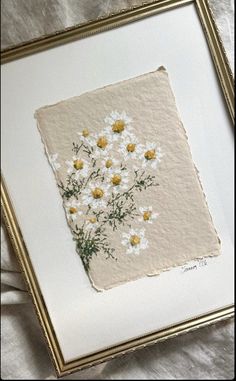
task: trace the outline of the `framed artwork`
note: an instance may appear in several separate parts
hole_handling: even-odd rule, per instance
[[[233,147],[234,91],[232,75],[207,2],[203,0],[161,0],[83,25],[2,52],[2,206],[3,216],[24,275],[58,376],[62,376],[171,337],[233,316]]]

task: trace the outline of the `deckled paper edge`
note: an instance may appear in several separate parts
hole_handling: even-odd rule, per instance
[[[165,67],[161,66],[156,69],[156,70],[133,77],[110,84],[94,89],[87,91],[75,96],[69,97],[71,98],[64,99],[56,103],[41,107],[36,110],[34,114],[34,117],[37,121],[37,115],[40,111],[55,107],[81,97],[87,95],[91,93],[96,94],[96,93],[109,88],[113,87],[113,88],[131,80],[138,79],[155,73],[159,71],[165,72],[168,76],[168,74]]]
[[[179,267],[185,266],[193,261],[202,260],[200,259],[215,257],[219,255],[220,255],[219,250],[215,251],[214,251],[207,255],[202,255],[190,260],[185,260],[181,263],[175,264],[169,267],[161,269],[162,270],[152,273],[148,274],[144,274],[140,276],[138,276],[127,282],[128,283],[136,281],[145,277],[152,277],[161,275],[164,272],[170,271]],[[108,290],[112,288],[126,284],[122,281],[119,281],[111,285],[100,288],[94,284],[94,281],[93,281],[88,273],[89,278],[92,285],[92,286],[96,291],[101,292]]]
[[[213,227],[216,234],[216,238],[218,239],[219,247],[219,254],[217,255],[220,255],[221,243],[221,241],[214,223],[208,204],[207,199],[207,197],[204,191],[202,183],[200,177],[200,173],[194,162],[188,137],[187,132],[182,121],[181,116],[179,110],[177,106],[177,102],[175,96],[173,92],[169,75],[167,74],[169,80],[171,92],[174,100],[178,117],[178,118],[180,122],[180,127],[181,129],[184,133],[191,158],[192,162],[198,182],[202,192],[205,205],[208,211],[209,216],[211,221],[212,227]]]
[[[173,92],[171,83],[169,75],[164,66],[160,66],[157,70],[149,73],[145,73],[143,76],[151,73],[155,73],[157,71],[164,71],[168,77],[171,92],[175,105],[177,114],[179,121],[179,129],[184,133],[188,148],[191,159],[200,188],[203,196],[203,200],[207,209],[210,218],[211,224],[216,234],[216,237],[218,241],[219,247],[218,249],[213,251],[208,254],[203,254],[198,256],[193,259],[189,260],[185,260],[177,264],[172,265],[168,267],[152,273],[143,274],[142,276],[138,276],[129,281],[130,282],[136,281],[139,279],[146,277],[151,277],[160,275],[164,272],[169,271],[175,268],[184,266],[193,261],[200,260],[204,258],[212,258],[221,255],[221,241],[218,234],[217,230],[215,227],[212,216],[209,209],[205,192],[204,192],[202,184],[200,178],[199,171],[196,166],[194,162],[191,150],[187,133],[186,129],[185,129],[180,115],[175,96]],[[108,286],[101,288],[95,285],[93,279],[92,280],[89,273],[88,273],[90,281],[92,285],[95,290],[101,292],[105,290],[108,290],[117,286],[124,284],[124,282],[120,281]]]
[[[205,258],[215,257],[221,254],[221,241],[218,234],[214,224],[213,219],[208,206],[206,195],[203,188],[200,178],[199,172],[193,160],[192,154],[187,133],[182,121],[177,104],[175,96],[173,92],[169,74],[164,66],[160,66],[155,70],[144,74],[111,84],[92,90],[83,93],[79,95],[68,98],[51,105],[41,107],[35,111],[34,115],[44,148],[45,153],[51,168],[55,176],[56,182],[58,185],[59,178],[51,163],[49,154],[45,140],[44,140],[42,132],[40,128],[40,124],[39,120],[37,116],[40,111],[43,110],[60,105],[64,103],[80,97],[91,93],[91,92],[95,93],[107,88],[114,87],[131,80],[141,78],[157,72],[161,71],[165,72],[167,76],[169,81],[171,94],[173,98],[179,122],[179,130],[184,133],[188,148],[191,159],[199,185],[201,189],[203,195],[203,199],[209,215],[212,226],[214,229],[218,240],[219,246],[218,250],[208,254],[203,254],[193,259],[184,261],[152,273],[139,275],[128,282],[133,282],[145,277],[151,277],[160,275],[164,272],[169,271],[177,267],[181,267],[193,261],[199,260]],[[101,292],[124,284],[124,281],[119,281],[108,286],[101,288],[95,284],[89,272],[86,272],[92,286],[96,291]],[[66,212],[65,208],[64,203],[59,190],[58,189],[62,202],[62,206],[64,210],[67,224],[73,239],[73,234],[71,231],[71,227],[66,217]],[[75,251],[80,258],[82,266],[84,267],[80,255],[75,244]]]

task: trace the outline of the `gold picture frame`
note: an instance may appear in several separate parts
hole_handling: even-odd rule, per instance
[[[8,231],[10,238],[19,261],[41,325],[58,377],[92,366],[135,350],[167,339],[222,320],[230,318],[234,315],[234,306],[232,305],[205,315],[197,316],[193,319],[185,321],[157,332],[153,332],[149,334],[73,361],[65,363],[48,313],[36,278],[35,273],[20,230],[6,184],[2,177],[1,188],[1,202],[4,221]],[[234,122],[234,87],[233,78],[224,49],[217,30],[214,19],[207,1],[203,0],[159,0],[103,18],[99,20],[73,27],[61,32],[48,36],[2,51],[1,56],[1,60],[2,64],[12,61],[25,56],[31,54],[100,32],[121,26],[171,9],[192,3],[195,5],[206,37],[229,113]]]

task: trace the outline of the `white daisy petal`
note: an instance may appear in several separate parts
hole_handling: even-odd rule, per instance
[[[152,206],[149,206],[145,207],[139,207],[140,215],[139,219],[138,217],[139,222],[142,222],[152,224],[154,219],[155,220],[158,216],[158,213],[153,213],[153,209]]]
[[[131,125],[132,119],[127,115],[125,111],[120,112],[116,111],[112,111],[110,115],[106,117],[105,118],[104,120],[106,124],[107,125],[106,130],[110,135],[111,136],[113,141],[117,141],[119,138],[131,133],[133,127]]]
[[[111,167],[113,168],[107,174],[106,180],[109,185],[110,185],[112,192],[116,193],[115,194],[120,193],[124,192],[123,191],[128,189],[128,181],[129,183],[128,175],[129,175],[127,170],[123,170],[120,168],[115,168]]]
[[[67,219],[71,221],[75,221],[78,217],[79,216],[83,214],[81,210],[79,208],[81,204],[77,200],[73,199],[73,200],[65,202],[64,206],[65,206],[66,213]]]
[[[112,149],[113,148],[112,139],[106,131],[105,129],[99,134],[95,134],[94,137],[93,147],[93,151],[91,156],[95,159],[99,159],[102,158],[109,156],[110,152]]]
[[[75,179],[77,180],[80,178],[84,178],[88,176],[89,169],[89,165],[88,161],[77,156],[73,156],[72,160],[68,160],[65,162],[68,168],[67,169],[67,173],[69,174],[74,173],[75,175]]]
[[[101,169],[102,173],[109,173],[113,171],[114,167],[117,167],[119,165],[119,161],[111,156],[110,154],[109,156],[105,156],[101,161]]]
[[[82,198],[82,202],[84,205],[88,205],[93,209],[101,208],[105,208],[107,199],[109,196],[109,185],[105,183],[104,183],[93,182],[88,184],[87,188],[83,189],[81,196]]]
[[[136,229],[129,229],[131,230],[127,233],[123,233],[122,235],[122,239],[121,241],[122,245],[126,246],[126,254],[131,254],[138,255],[140,254],[140,250],[145,250],[148,246],[148,241],[145,237],[145,230],[143,229],[140,230]]]
[[[80,138],[80,141],[86,146],[90,146],[90,148],[96,146],[96,137],[93,133],[92,135],[89,130],[85,128],[82,132],[77,132]]]
[[[147,143],[146,145],[142,145],[140,148],[140,154],[139,156],[142,162],[142,167],[145,168],[149,166],[153,169],[156,169],[158,165],[161,161],[161,159],[163,156],[160,146],[159,148],[156,143]]]

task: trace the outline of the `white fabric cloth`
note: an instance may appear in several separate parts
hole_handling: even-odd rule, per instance
[[[233,320],[228,320],[175,338],[125,356],[63,378],[66,379],[204,379],[232,379],[234,375],[233,348]],[[18,264],[8,239],[5,228],[1,228],[1,249],[2,253],[1,262],[1,283],[2,287],[1,296],[2,309],[1,313],[2,341],[2,358],[1,375],[2,379],[43,379],[47,380],[56,378],[54,370],[47,351],[42,332],[30,299],[21,276]],[[233,25],[232,21],[233,9],[233,0],[211,0],[217,23],[231,64],[233,60]]]

